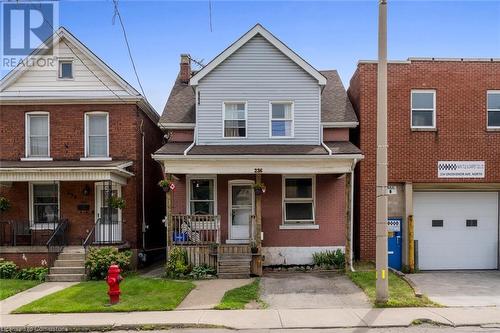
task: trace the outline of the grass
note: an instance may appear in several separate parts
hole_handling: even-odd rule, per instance
[[[390,271],[389,278],[389,299],[387,303],[383,304],[377,304],[375,301],[376,291],[375,287],[376,283],[376,278],[375,271],[371,270],[369,271],[360,271],[347,273],[351,280],[363,290],[370,300],[374,303],[376,307],[434,307],[439,305],[431,301],[426,296],[416,297],[413,290],[408,283]]]
[[[124,279],[120,285],[121,290],[120,303],[110,306],[107,291],[107,284],[103,281],[86,281],[49,295],[16,309],[13,313],[64,313],[87,312],[112,312],[135,311],[171,310],[175,309],[194,287],[193,283],[185,281],[175,281],[163,279],[157,279],[143,278],[136,276],[132,276]]]
[[[8,279],[0,279],[0,300],[7,298],[20,292],[33,287],[42,282],[38,281],[28,280]]]
[[[226,292],[223,297],[221,302],[214,308],[220,310],[225,310],[244,309],[245,305],[253,301],[262,304],[264,303],[260,299],[260,279],[257,278],[251,283],[238,288],[233,289]]]

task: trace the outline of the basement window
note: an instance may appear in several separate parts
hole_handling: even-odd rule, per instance
[[[444,220],[432,220],[432,227],[443,227],[444,225]]]

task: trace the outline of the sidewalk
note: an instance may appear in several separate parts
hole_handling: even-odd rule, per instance
[[[397,327],[408,326],[416,320],[429,320],[440,324],[454,326],[475,326],[497,324],[500,328],[500,307],[477,307],[473,308],[432,308],[368,309],[353,308],[339,309],[303,309],[229,310],[225,311],[211,310],[188,310],[117,313],[33,314],[0,315],[0,325],[4,331],[15,330],[26,330],[61,331],[62,327],[69,329],[83,328],[96,330],[113,327],[115,329],[149,326],[195,326],[199,327],[218,326],[236,329],[311,328],[383,327]]]

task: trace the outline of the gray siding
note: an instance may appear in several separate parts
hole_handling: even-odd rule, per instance
[[[199,83],[200,103],[197,107],[198,144],[319,144],[320,127],[320,94],[319,86],[316,80],[261,36],[256,35],[206,76]],[[269,111],[269,105],[270,101],[294,101],[294,137],[286,139],[270,138]],[[223,121],[222,106],[224,101],[247,101],[247,138],[241,139],[223,139]]]

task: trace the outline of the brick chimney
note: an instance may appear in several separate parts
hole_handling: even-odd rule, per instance
[[[180,69],[180,79],[182,83],[189,83],[189,81],[191,77],[191,62],[190,55],[188,54],[181,54]]]

